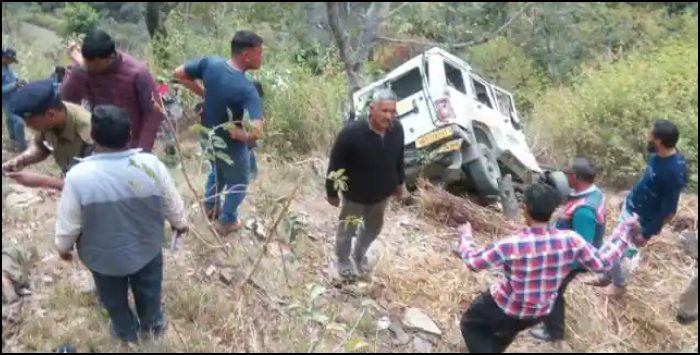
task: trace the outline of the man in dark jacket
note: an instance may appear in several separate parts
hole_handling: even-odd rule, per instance
[[[362,229],[351,256],[361,274],[370,271],[367,259],[365,255],[371,244],[380,233],[383,226],[384,214],[389,198],[393,194],[399,198],[402,193],[405,176],[404,165],[404,134],[402,126],[396,119],[397,96],[389,90],[379,90],[374,96],[369,115],[369,119],[351,122],[344,127],[338,136],[331,154],[327,183],[327,200],[332,206],[339,207],[341,203],[339,191],[343,198],[336,244],[338,274],[344,279],[353,279],[356,274],[350,259],[352,239],[361,225]]]

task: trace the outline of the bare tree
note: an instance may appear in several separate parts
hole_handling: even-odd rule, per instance
[[[167,32],[165,26],[165,21],[170,12],[178,5],[178,2],[146,2],[145,15],[145,20],[148,32],[151,38],[155,38],[157,36],[167,37]]]
[[[334,38],[343,62],[348,81],[347,85],[350,105],[352,101],[352,93],[359,89],[363,83],[362,70],[363,65],[370,57],[378,38],[379,27],[389,13],[391,3],[383,2],[370,2],[362,15],[363,3],[337,2],[326,2],[329,26]]]

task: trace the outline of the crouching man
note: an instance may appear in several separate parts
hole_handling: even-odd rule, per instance
[[[52,155],[64,175],[79,159],[88,155],[92,152],[92,140],[90,134],[90,113],[82,107],[71,103],[61,101],[57,89],[49,79],[30,83],[19,90],[13,98],[10,105],[14,114],[23,119],[27,126],[37,132],[29,146],[23,153],[3,164],[2,168],[10,178],[27,187],[51,188],[60,191],[63,187],[63,179],[27,171],[24,169],[42,161]]]
[[[553,188],[544,184],[535,184],[524,193],[527,226],[520,234],[499,241],[483,249],[477,248],[472,244],[472,232],[470,224],[460,227],[460,243],[456,252],[471,270],[477,271],[503,267],[505,278],[492,286],[490,291],[481,295],[464,315],[461,321],[461,330],[468,349],[470,353],[503,353],[519,333],[539,323],[552,312],[558,297],[558,290],[576,262],[583,267],[594,272],[603,272],[611,269],[614,262],[618,261],[627,247],[633,242],[642,242],[638,236],[640,229],[636,216],[618,227],[610,241],[599,251],[579,235],[572,231],[559,230],[549,227],[549,222],[559,202],[559,195]]]
[[[163,271],[162,251],[164,235],[164,219],[168,219],[172,227],[180,234],[184,234],[188,227],[183,201],[178,193],[166,168],[154,155],[127,149],[131,138],[128,112],[114,106],[97,106],[91,118],[92,138],[95,144],[93,155],[84,159],[69,171],[66,177],[57,215],[55,244],[59,254],[63,260],[72,260],[72,248],[76,245],[80,259],[92,273],[100,297],[111,318],[112,335],[125,342],[137,342],[139,329],[143,335],[161,336],[166,326],[161,306]],[[128,297],[129,288],[133,293],[138,315],[133,314],[129,306]]]

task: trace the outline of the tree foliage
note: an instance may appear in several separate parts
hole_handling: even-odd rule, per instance
[[[660,118],[670,119],[678,124],[681,130],[680,150],[690,159],[693,179],[697,185],[698,127],[698,29],[697,17],[686,18],[686,25],[679,35],[652,51],[638,51],[614,63],[584,67],[581,74],[575,78],[575,86],[568,88],[551,88],[543,95],[534,111],[535,121],[532,128],[546,133],[551,147],[556,147],[556,154],[563,159],[577,155],[588,155],[600,166],[606,181],[615,186],[629,186],[644,167],[646,155],[645,148],[646,138],[653,122]]]
[[[66,20],[66,35],[82,35],[99,26],[104,18],[104,16],[88,4],[79,2],[67,3],[63,11],[63,15]]]

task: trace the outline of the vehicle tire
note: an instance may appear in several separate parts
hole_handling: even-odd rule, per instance
[[[478,148],[480,153],[480,157],[468,165],[468,169],[474,188],[482,199],[487,201],[491,200],[495,197],[497,200],[499,193],[499,181],[502,175],[497,160],[491,153],[491,151],[485,143],[478,143]]]

